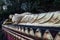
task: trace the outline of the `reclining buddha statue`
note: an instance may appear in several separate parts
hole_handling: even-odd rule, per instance
[[[50,12],[46,13],[34,14],[27,12],[21,14],[17,14],[17,13],[14,15],[10,15],[9,17],[13,23],[18,24],[23,24],[21,23],[28,24],[37,24],[42,25],[43,24],[47,26],[48,25],[53,25],[58,24],[59,26],[60,22],[60,11],[55,11],[57,12]]]

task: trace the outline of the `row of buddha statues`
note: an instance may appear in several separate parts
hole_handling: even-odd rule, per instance
[[[48,31],[48,29],[44,31],[43,36],[42,33],[41,29],[37,28],[36,30],[33,30],[33,28],[29,28],[25,27],[26,28],[22,27],[17,28],[19,27],[10,27],[10,28],[20,32],[26,34],[26,35],[30,35],[34,37],[39,38],[42,40],[60,40],[60,32],[59,32],[54,36],[56,37],[53,37],[50,31],[49,29]],[[53,33],[54,33],[54,32],[53,31]]]

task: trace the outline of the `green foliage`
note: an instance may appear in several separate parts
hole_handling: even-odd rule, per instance
[[[55,0],[54,3],[54,5],[59,6],[60,6],[60,0]]]
[[[3,0],[0,0],[0,6],[4,5],[4,4]]]

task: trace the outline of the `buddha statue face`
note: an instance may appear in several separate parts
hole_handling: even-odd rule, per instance
[[[9,18],[12,19],[13,15],[9,15]]]

